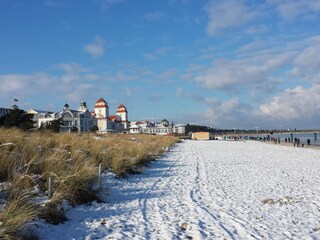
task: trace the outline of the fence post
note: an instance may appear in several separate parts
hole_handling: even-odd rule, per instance
[[[99,185],[99,188],[101,191],[102,187],[102,165],[100,162],[98,170]]]
[[[49,176],[48,183],[48,198],[50,199],[53,195],[53,177],[51,176]]]

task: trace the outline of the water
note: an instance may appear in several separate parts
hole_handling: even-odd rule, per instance
[[[311,143],[309,144],[314,145],[320,145],[320,133],[317,133],[317,141],[315,141],[314,133],[292,133],[293,135],[293,139],[295,138],[299,138],[301,144],[307,144],[307,139],[310,139]],[[280,137],[282,143],[283,142],[284,142],[286,137],[287,139],[290,138],[291,140],[291,134],[289,133],[285,133],[281,134],[274,134],[270,135],[271,139],[273,137],[277,138]],[[261,138],[269,136],[267,135],[263,135],[262,133]]]

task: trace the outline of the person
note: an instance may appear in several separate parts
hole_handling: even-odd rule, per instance
[[[310,146],[310,139],[307,139],[307,145]]]

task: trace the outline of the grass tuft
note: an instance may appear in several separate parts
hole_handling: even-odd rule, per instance
[[[16,189],[11,193],[0,214],[0,239],[24,239],[23,234],[25,225],[32,220],[36,218],[38,213],[34,204],[31,203],[31,196],[28,192]]]

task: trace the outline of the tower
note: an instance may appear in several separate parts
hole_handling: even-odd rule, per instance
[[[96,102],[95,107],[95,114],[97,121],[98,129],[101,131],[107,131],[108,127],[108,123],[109,111],[108,103],[102,98],[101,98]]]
[[[128,113],[126,107],[122,104],[120,105],[119,106],[116,111],[116,115],[120,117],[121,124],[123,127],[123,129],[128,129],[129,125],[128,118]]]
[[[88,110],[87,106],[85,101],[81,101],[80,104],[80,108],[79,106],[78,111],[83,112],[87,112]]]
[[[95,107],[95,112],[96,118],[107,118],[109,115],[109,110],[108,103],[102,98],[101,98],[96,102]]]

